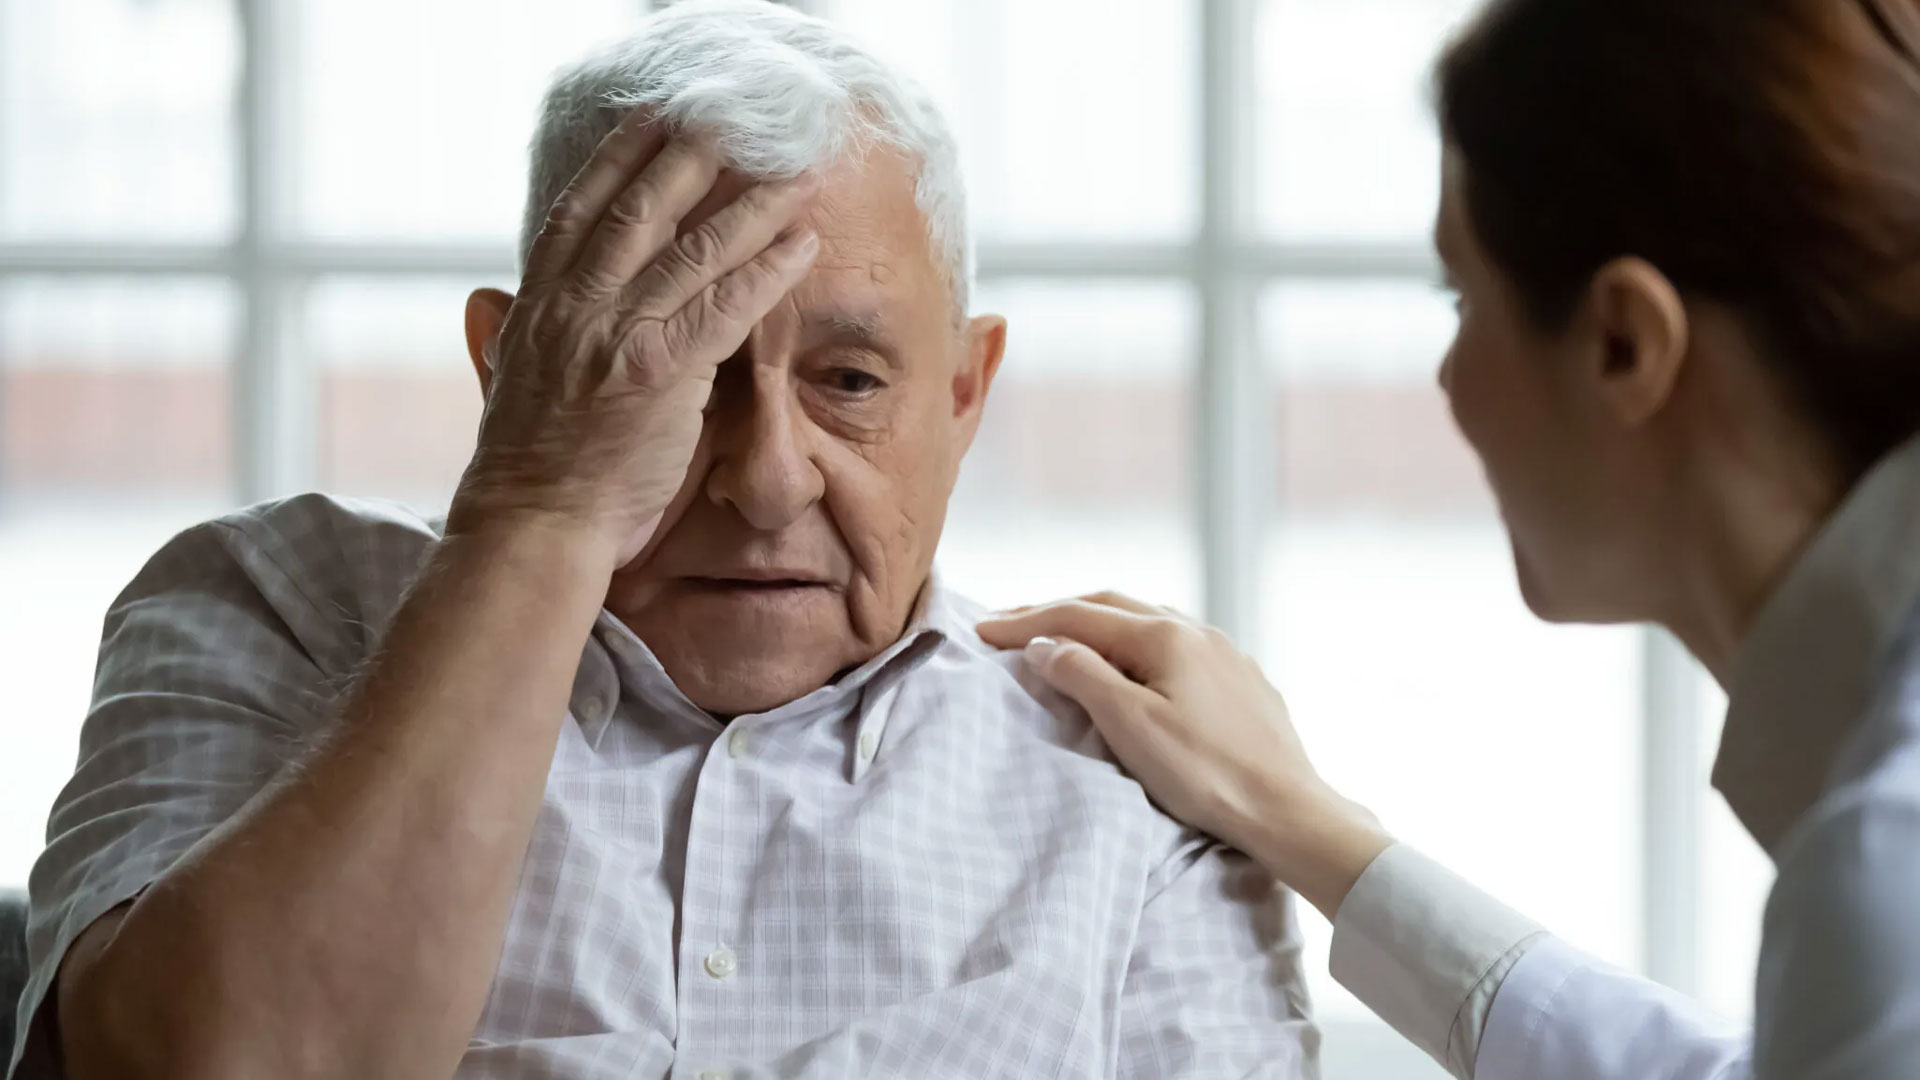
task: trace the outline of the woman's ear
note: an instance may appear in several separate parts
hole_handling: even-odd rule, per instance
[[[1623,425],[1636,428],[1656,416],[1671,398],[1690,348],[1691,329],[1687,309],[1677,290],[1662,272],[1641,258],[1622,257],[1606,264],[1594,276],[1589,291],[1588,312],[1599,347],[1596,368],[1585,375],[1596,379],[1603,407]]]
[[[479,381],[483,399],[490,393],[493,371],[493,361],[499,336],[514,297],[499,289],[483,288],[475,291],[469,297],[465,311],[465,332],[471,361]]]

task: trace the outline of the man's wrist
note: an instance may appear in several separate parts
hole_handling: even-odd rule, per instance
[[[536,509],[486,510],[463,508],[457,504],[448,517],[444,543],[486,561],[510,564],[543,576],[557,573],[591,582],[602,589],[619,565],[619,542],[576,515]]]

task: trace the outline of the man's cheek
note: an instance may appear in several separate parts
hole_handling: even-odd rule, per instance
[[[688,473],[674,497],[664,511],[649,540],[636,559],[625,568],[629,571],[643,566],[655,556],[704,489],[711,464],[710,429],[702,435],[690,465]]]

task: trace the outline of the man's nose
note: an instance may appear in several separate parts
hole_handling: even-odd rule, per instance
[[[804,446],[800,423],[786,403],[756,392],[751,399],[715,415],[715,459],[708,476],[707,495],[718,504],[731,505],[753,528],[772,532],[793,523],[824,494],[824,477]]]

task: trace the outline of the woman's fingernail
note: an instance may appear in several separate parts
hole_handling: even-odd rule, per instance
[[[1024,650],[1025,659],[1031,664],[1038,666],[1046,664],[1056,654],[1060,647],[1060,642],[1048,637],[1040,636],[1030,640]]]

